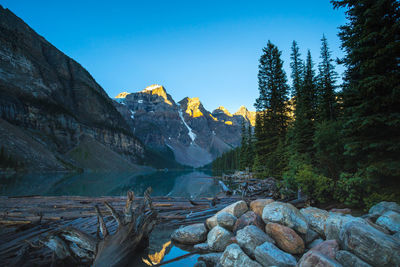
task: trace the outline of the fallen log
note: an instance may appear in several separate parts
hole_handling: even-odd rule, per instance
[[[158,212],[154,209],[150,195],[152,188],[148,188],[144,193],[144,197],[137,207],[134,208],[134,193],[129,190],[125,206],[123,212],[116,211],[107,201],[104,202],[117,224],[117,229],[115,234],[111,235],[108,230],[104,221],[102,213],[98,206],[95,206],[98,222],[97,239],[77,229],[72,227],[66,227],[51,233],[45,238],[39,241],[42,246],[46,246],[52,250],[57,261],[61,260],[72,264],[87,263],[94,266],[124,266],[128,264],[131,257],[135,255],[135,252],[148,246],[149,239],[149,235],[155,226]]]

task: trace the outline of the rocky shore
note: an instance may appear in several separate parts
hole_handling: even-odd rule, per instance
[[[372,207],[367,214],[360,217],[355,217],[349,214],[349,209],[340,209],[328,211],[312,207],[298,209],[291,204],[275,201],[271,199],[258,199],[247,203],[242,200],[232,204],[221,210],[204,222],[182,227],[173,232],[171,238],[176,245],[188,247],[192,250],[201,254],[195,266],[228,266],[232,267],[247,266],[251,267],[270,266],[281,266],[285,267],[294,266],[355,266],[359,267],[376,266],[400,266],[400,205],[393,202],[382,202]]]

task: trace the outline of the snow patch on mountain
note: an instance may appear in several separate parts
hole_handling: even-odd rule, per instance
[[[179,115],[182,121],[188,130],[189,131],[188,134],[192,141],[192,143],[195,141],[196,135],[192,130],[189,125],[185,122],[182,111],[179,107]]]

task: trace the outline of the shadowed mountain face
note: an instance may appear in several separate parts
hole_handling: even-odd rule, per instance
[[[79,64],[64,54],[40,36],[20,19],[7,9],[0,8],[0,145],[13,160],[19,163],[27,170],[64,170],[72,168],[105,168],[103,162],[113,159],[115,168],[135,169],[135,163],[143,156],[144,147],[133,135],[130,127],[113,105],[113,102],[85,69]],[[101,152],[103,157],[90,157]]]
[[[209,163],[224,152],[240,145],[241,135],[241,126],[243,122],[246,124],[254,122],[247,116],[249,112],[241,114],[232,115],[222,107],[211,113],[205,109],[198,98],[190,98],[186,97],[177,103],[172,98],[161,85],[152,85],[141,91],[136,93],[122,93],[117,96],[115,105],[131,127],[134,133],[142,142],[156,150],[163,151],[170,149],[173,151],[175,158],[179,163],[195,167],[202,166]]]

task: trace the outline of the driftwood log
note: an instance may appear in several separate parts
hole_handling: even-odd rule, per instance
[[[128,190],[126,204],[122,213],[114,209],[108,202],[104,202],[105,206],[109,209],[118,226],[116,231],[112,236],[108,231],[102,214],[97,204],[95,207],[98,220],[98,224],[97,237],[95,238],[73,227],[65,227],[50,234],[40,241],[40,245],[45,245],[53,251],[53,263],[60,261],[65,264],[103,266],[122,266],[127,265],[132,256],[134,256],[136,251],[146,248],[149,242],[149,235],[155,226],[157,217],[157,212],[153,207],[152,200],[150,196],[151,188],[149,188],[145,191],[143,200],[134,208],[134,193]]]

